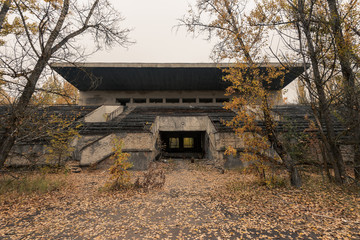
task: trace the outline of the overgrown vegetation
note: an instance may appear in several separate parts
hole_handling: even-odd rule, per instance
[[[140,188],[145,190],[147,191],[151,189],[159,189],[163,187],[166,181],[165,170],[159,167],[158,164],[153,162],[147,171],[143,173],[143,175],[137,178],[134,185],[136,188]]]
[[[113,150],[114,154],[111,156],[111,160],[113,160],[113,165],[109,168],[110,178],[108,182],[106,183],[105,188],[107,188],[111,190],[118,190],[123,189],[129,187],[130,179],[130,172],[127,170],[133,166],[128,160],[130,156],[130,154],[122,151],[123,147],[124,144],[122,139],[118,138],[114,138],[113,141],[114,147],[113,145]]]
[[[55,115],[51,115],[49,122],[50,126],[46,132],[49,139],[49,143],[46,147],[47,152],[45,157],[48,164],[53,164],[62,165],[64,161],[72,154],[75,149],[71,144],[71,142],[75,137],[80,138],[79,131],[80,126],[81,128],[81,123],[75,122],[76,116],[72,118],[68,119],[62,118]]]
[[[44,85],[45,89],[41,89],[41,80],[45,76],[49,76],[52,72],[50,63],[61,62],[71,62],[80,61],[90,54],[83,48],[76,44],[76,40],[88,33],[94,44],[91,54],[104,47],[108,48],[114,45],[126,46],[131,43],[128,39],[129,29],[119,26],[123,19],[107,0],[94,0],[83,3],[67,0],[49,0],[27,1],[19,0],[17,1],[0,1],[2,10],[0,14],[0,27],[1,83],[1,88],[10,91],[11,100],[5,97],[7,104],[11,105],[8,112],[4,117],[5,126],[0,137],[0,168],[4,167],[5,162],[13,146],[18,140],[18,132],[24,123],[31,105],[39,99],[33,94],[42,90],[49,93],[55,93],[53,87]],[[57,94],[62,95],[70,92],[59,90]],[[44,102],[56,102],[44,100]],[[4,91],[0,90],[0,94]]]
[[[12,193],[24,194],[41,193],[45,193],[58,190],[65,184],[65,180],[62,175],[55,174],[31,173],[32,174],[27,173],[22,176],[15,178],[11,176],[4,175],[0,177],[0,195]]]
[[[109,169],[110,177],[109,181],[105,185],[105,189],[113,190],[140,189],[147,191],[151,189],[158,189],[163,187],[165,183],[165,171],[158,163],[154,162],[151,163],[147,171],[143,172],[141,176],[138,176],[134,182],[131,182],[131,174],[128,169],[134,166],[128,160],[131,154],[122,152],[124,143],[122,139],[118,138],[114,138],[113,141],[114,146],[113,149],[114,153],[111,157],[111,160],[113,160],[113,165]]]

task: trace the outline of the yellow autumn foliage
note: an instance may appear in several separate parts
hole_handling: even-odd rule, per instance
[[[130,168],[134,165],[128,161],[130,154],[122,151],[123,147],[124,144],[122,139],[118,138],[114,138],[112,142],[114,143],[113,150],[114,154],[111,156],[111,160],[113,160],[113,164],[109,169],[110,177],[109,182],[106,183],[106,187],[110,187],[109,188],[114,190],[118,190],[126,186],[130,181],[130,174],[128,170]]]
[[[48,143],[46,146],[46,159],[47,163],[60,165],[63,164],[63,161],[70,157],[75,149],[71,144],[72,140],[77,137],[80,137],[79,132],[79,128],[82,126],[81,123],[75,123],[76,116],[70,119],[63,118],[55,115],[51,115],[49,121],[49,127],[46,131],[48,138],[49,138]]]

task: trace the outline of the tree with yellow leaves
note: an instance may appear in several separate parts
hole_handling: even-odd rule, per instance
[[[32,104],[39,105],[68,105],[77,104],[79,93],[78,89],[77,89],[67,81],[61,81],[55,76],[53,76],[48,78],[44,84],[38,90],[34,95],[32,99]]]
[[[261,25],[255,25],[253,21],[262,21],[266,18],[256,9],[247,14],[245,10],[249,7],[246,1],[236,0],[198,0],[195,9],[191,8],[188,15],[184,17],[181,21],[191,32],[207,33],[209,38],[214,37],[219,40],[213,51],[213,58],[218,61],[229,60],[236,62],[236,66],[227,69],[225,80],[233,83],[227,90],[227,94],[232,96],[232,100],[224,106],[226,108],[235,111],[236,115],[233,120],[227,123],[228,126],[232,126],[239,137],[243,139],[246,144],[244,157],[255,162],[270,161],[276,161],[264,153],[270,146],[274,149],[286,167],[290,175],[290,179],[292,186],[301,187],[301,178],[293,160],[282,143],[276,131],[276,124],[271,113],[272,103],[270,97],[270,93],[266,85],[276,79],[281,78],[282,73],[287,68],[272,65],[268,63],[267,57],[262,55],[262,49],[266,45],[267,29]],[[257,123],[260,119],[265,124],[264,128],[259,127]],[[266,67],[265,73],[259,70],[262,65]],[[229,148],[228,152],[234,153],[234,148]]]
[[[113,161],[113,165],[109,168],[110,178],[109,182],[106,183],[106,187],[108,187],[113,190],[118,190],[125,187],[130,181],[130,174],[128,170],[130,168],[134,165],[127,160],[130,156],[130,154],[122,151],[123,147],[124,144],[122,139],[115,137],[112,142],[113,142],[113,155],[110,157]]]
[[[66,119],[55,115],[51,115],[48,124],[49,126],[46,131],[46,138],[48,138],[48,143],[46,146],[46,160],[48,164],[55,164],[59,166],[63,164],[64,160],[71,156],[71,155],[75,149],[71,144],[71,141],[75,138],[80,136],[78,131],[81,126],[81,123],[76,123],[75,118]]]
[[[269,57],[277,59],[283,67],[290,66],[294,63],[302,64],[305,70],[310,65],[310,71],[305,71],[302,77],[314,115],[316,125],[321,140],[325,165],[331,165],[334,170],[333,176],[328,172],[326,173],[338,183],[342,183],[348,179],[340,147],[339,139],[344,135],[348,135],[354,147],[354,174],[356,179],[360,179],[360,99],[359,62],[360,33],[358,24],[360,19],[360,6],[357,0],[340,1],[332,0],[263,0],[250,5],[246,1],[236,0],[198,0],[195,9],[191,9],[186,17],[181,20],[191,32],[198,31],[208,33],[209,38],[214,36],[220,41],[214,48],[214,57],[218,60],[230,60],[245,64],[245,68],[239,65],[238,69],[248,68],[249,73],[255,71],[258,62],[266,64]],[[239,116],[231,124],[238,130],[241,121],[245,125],[254,122],[255,116],[249,116],[248,107],[238,111],[238,106],[248,106],[252,94],[256,94],[261,101],[259,108],[266,126],[266,134],[269,141],[282,159],[286,159],[287,154],[281,154],[283,147],[278,148],[277,134],[272,132],[274,124],[269,113],[271,108],[266,93],[262,93],[261,80],[271,81],[272,77],[259,77],[255,85],[244,77],[243,71],[231,69],[226,79],[232,82],[231,93],[238,93],[228,105],[231,110],[234,105]],[[340,119],[346,127],[346,131],[339,134],[335,130],[334,115],[345,116]],[[271,44],[268,40],[272,32],[279,39],[280,51],[274,51]],[[253,79],[258,77],[257,73],[250,75]],[[238,132],[254,131],[250,126],[247,130]],[[292,168],[291,160],[286,164]],[[271,50],[268,55],[266,49]]]
[[[77,37],[86,34],[92,36],[96,49],[111,47],[114,43],[124,46],[130,43],[128,39],[129,29],[119,27],[119,23],[124,19],[115,11],[107,0],[92,0],[85,4],[81,4],[76,1],[64,0],[42,0],[32,1],[12,0],[11,5],[12,11],[8,10],[7,14],[12,13],[7,18],[18,19],[22,31],[10,31],[3,40],[5,45],[0,48],[0,69],[4,80],[15,93],[16,97],[8,115],[0,140],[0,168],[4,166],[5,161],[17,137],[18,129],[23,123],[23,119],[40,80],[51,68],[48,63],[59,61],[78,61],[87,55],[84,49],[76,45]],[[1,36],[4,29],[0,31]]]
[[[23,0],[1,0],[0,21],[0,36],[5,37],[10,34],[19,34],[24,33],[25,29],[21,21],[26,21],[27,27],[28,30],[33,32],[36,31],[36,23],[31,20],[28,14],[33,9],[39,9],[39,3],[35,0],[21,1]],[[15,15],[17,9],[21,9],[23,17]],[[0,39],[0,45],[4,45],[5,41],[2,39]],[[60,0],[51,0],[47,2],[52,2],[56,3]]]

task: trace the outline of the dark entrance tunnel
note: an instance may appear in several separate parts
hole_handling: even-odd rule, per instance
[[[189,157],[202,158],[205,152],[204,144],[205,140],[205,131],[160,131],[161,147],[162,155],[165,157],[169,157],[180,158]]]

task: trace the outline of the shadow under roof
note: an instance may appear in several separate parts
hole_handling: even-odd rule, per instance
[[[231,84],[222,80],[224,74],[222,70],[235,65],[232,64],[196,63],[75,63],[71,64],[65,63],[59,63],[57,64],[52,64],[52,68],[64,78],[81,91],[108,90],[128,91],[183,90],[224,90]],[[285,75],[283,85],[280,78],[276,79],[270,83],[263,83],[271,90],[279,90],[286,86],[301,74],[304,70],[304,66],[297,66],[293,67],[289,67]],[[258,67],[263,74],[268,66],[279,66],[274,64]]]

